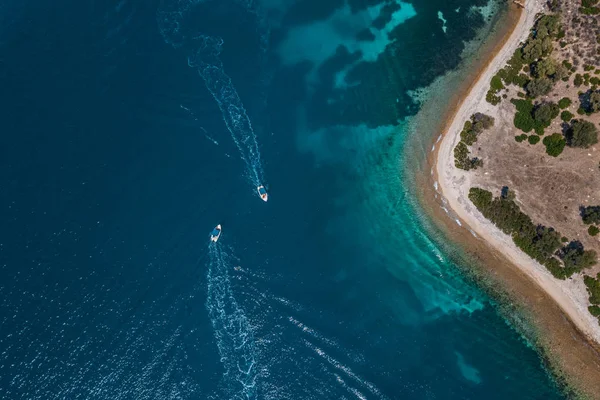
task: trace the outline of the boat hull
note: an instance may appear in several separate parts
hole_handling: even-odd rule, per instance
[[[213,230],[210,235],[210,239],[211,241],[216,243],[219,239],[221,235],[222,231],[221,225],[219,223]]]

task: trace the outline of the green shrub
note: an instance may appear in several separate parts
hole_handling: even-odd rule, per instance
[[[595,125],[588,121],[580,120],[574,120],[570,127],[567,131],[567,144],[572,147],[588,148],[589,146],[598,143],[597,131]]]
[[[561,120],[565,122],[569,122],[574,116],[572,113],[567,110],[565,110],[561,112],[560,117],[561,115]]]
[[[544,134],[544,129],[550,125],[553,119],[559,115],[560,110],[557,104],[551,103],[543,103],[535,107],[530,99],[514,99],[510,101],[516,106],[517,110],[514,117],[514,126],[528,134],[533,129],[537,134],[542,135]]]
[[[527,83],[526,88],[529,95],[534,98],[536,97],[543,96],[549,93],[552,89],[554,85],[553,81],[545,76],[541,78],[535,79]]]
[[[466,144],[461,141],[457,145],[454,149],[455,166],[461,169],[468,170],[471,168],[469,155],[470,153],[468,148]]]
[[[494,126],[494,122],[495,122],[494,118],[488,115],[481,113],[477,112],[471,116],[471,120],[473,124],[474,129],[479,133]]]
[[[537,144],[540,140],[540,136],[536,135],[530,135],[528,138],[528,140],[529,144],[533,145]]]
[[[535,123],[535,127],[542,128],[542,134],[543,132],[543,128],[550,126],[552,120],[558,116],[560,111],[558,105],[548,102],[550,103],[543,103],[538,106],[534,109],[533,115]]]
[[[532,112],[534,107],[530,99],[525,100],[521,99],[514,99],[510,101],[516,106],[517,111],[514,117],[514,123],[515,127],[521,130],[526,133],[530,132],[534,127],[535,123],[532,116]]]
[[[472,187],[469,191],[468,197],[481,213],[505,233],[510,235],[516,245],[528,255],[542,264],[557,278],[564,279],[596,263],[596,253],[592,251],[585,251],[580,242],[571,242],[559,249],[561,245],[561,237],[560,233],[551,228],[534,224],[529,217],[521,211],[519,207],[510,196],[493,198],[492,193],[480,188]],[[554,257],[555,253],[559,256],[560,260]]]
[[[542,143],[546,146],[546,153],[551,156],[556,157],[561,154],[566,144],[566,140],[560,133],[555,133],[551,135],[544,138]]]
[[[529,77],[526,75],[521,73],[515,76],[514,77],[512,81],[513,84],[522,88],[525,88],[530,81]]]
[[[582,14],[589,15],[595,15],[600,13],[600,8],[594,6],[599,2],[596,0],[582,0],[582,8],[581,6],[579,10]]]
[[[495,75],[491,80],[490,86],[492,90],[496,91],[496,92],[501,90],[505,88],[504,83],[503,85],[502,80],[499,75]]]
[[[588,207],[583,207],[581,210],[581,215],[582,219],[585,224],[600,224],[600,206],[586,206]]]
[[[592,305],[588,307],[588,311],[594,316],[596,317],[600,317],[600,307],[596,305]]]
[[[483,164],[482,160],[475,158],[469,158],[470,153],[468,148],[466,144],[462,141],[457,144],[454,150],[455,164],[456,167],[464,170],[468,170],[475,169],[482,166]]]
[[[575,78],[574,79],[574,85],[578,87],[582,85],[583,83],[583,76],[582,78],[581,74],[576,74]]]
[[[524,62],[521,49],[516,49],[513,55],[504,68],[500,69],[490,82],[490,89],[486,98],[487,101],[493,104],[498,100],[494,97],[497,93],[508,85],[514,84],[522,87],[529,79],[526,75],[519,74],[523,68]]]
[[[463,142],[467,145],[471,145],[476,142],[477,138],[477,133],[472,129],[472,125],[471,121],[465,121],[463,128],[463,129],[460,134],[461,140]]]
[[[589,276],[584,276],[584,283],[587,289],[589,296],[589,300],[591,304],[600,304],[600,274],[598,274],[595,279]]]
[[[593,225],[590,225],[588,229],[588,234],[591,236],[596,236],[599,232],[600,234],[600,230],[597,226]]]
[[[494,125],[494,118],[490,116],[486,115],[482,113],[476,113],[471,116],[471,119],[465,122],[463,129],[460,134],[461,139],[464,143],[468,145],[473,145],[477,141],[478,135],[482,133],[484,130],[488,129]]]
[[[556,73],[557,65],[555,61],[549,57],[547,58],[543,58],[532,64],[533,68],[533,75],[537,78],[552,77]]]
[[[474,188],[470,188],[468,197],[479,210],[487,209],[492,202],[493,198],[492,193],[486,190],[476,187],[472,187]]]
[[[551,273],[555,278],[559,279],[564,280],[570,276],[568,271],[561,265],[560,261],[553,257],[547,259],[543,264]]]
[[[594,91],[589,95],[588,104],[588,109],[587,111],[592,113],[595,112],[600,111],[600,92],[596,91]]]
[[[500,103],[502,99],[502,98],[496,95],[496,94],[497,93],[490,89],[487,93],[486,96],[486,101],[491,104],[494,105],[496,105]]]
[[[585,250],[582,244],[577,241],[573,241],[561,249],[559,255],[567,269],[572,269],[577,272],[595,265],[597,257],[595,252],[590,250]]]
[[[528,139],[528,135],[526,134],[520,134],[522,135],[515,136],[515,140],[520,143],[520,142],[524,142],[523,141]]]
[[[557,14],[547,14],[539,18],[535,26],[535,32],[534,39],[543,39],[547,37],[555,37],[559,34],[560,30],[560,16]]]
[[[569,107],[572,103],[572,102],[568,97],[564,97],[559,100],[558,105],[561,109],[565,109]]]

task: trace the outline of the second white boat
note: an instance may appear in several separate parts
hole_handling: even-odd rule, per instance
[[[222,231],[221,225],[219,223],[212,231],[210,235],[210,238],[212,242],[217,242],[221,235]]]
[[[269,201],[268,200],[268,194],[266,190],[263,185],[261,185],[257,187],[257,191],[261,199],[265,202]]]

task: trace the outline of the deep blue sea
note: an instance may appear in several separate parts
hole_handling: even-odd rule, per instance
[[[420,107],[412,93],[459,64],[464,45],[496,18],[507,4],[473,0],[65,0],[5,0],[0,9],[0,399],[26,399],[562,399],[539,356],[500,314],[494,302],[460,271],[442,236],[427,228],[405,172],[409,123]],[[218,222],[224,227],[220,241],[210,245],[209,233]],[[256,185],[265,184],[270,196],[266,204],[256,194]]]

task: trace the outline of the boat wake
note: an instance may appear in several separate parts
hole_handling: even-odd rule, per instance
[[[233,85],[230,77],[225,74],[219,55],[223,43],[223,39],[201,35],[196,37],[198,47],[188,59],[188,66],[197,68],[198,72],[203,79],[207,88],[219,106],[226,126],[229,131],[242,159],[246,165],[246,172],[254,188],[262,184],[263,180],[263,172],[260,154],[257,141],[248,116],[241,100]]]
[[[225,253],[220,243],[211,242],[208,248],[209,256],[207,280],[208,284],[206,305],[213,328],[220,357],[225,369],[224,376],[224,382],[225,390],[230,399],[238,399],[247,400],[256,398],[257,389],[256,382],[258,375],[256,364],[257,354],[252,328],[243,310],[239,305],[234,295],[228,271],[233,268],[229,261],[230,257]]]
[[[344,373],[349,378],[353,380],[358,384],[367,389],[373,395],[380,399],[387,399],[374,384],[362,378],[351,370],[349,367],[343,364],[328,354],[322,349],[306,339],[302,340],[306,346],[312,350],[326,362],[330,366]],[[335,374],[337,382],[356,396],[361,399],[367,399],[364,395],[356,389],[352,388],[345,383],[338,374]]]
[[[220,55],[223,42],[221,38],[201,34],[195,35],[189,40],[182,28],[183,21],[188,13],[195,5],[206,2],[206,0],[164,0],[157,16],[160,30],[165,41],[176,48],[181,47],[185,43],[191,46],[191,53],[188,59],[188,65],[196,69],[204,81],[207,88],[217,103],[221,111],[224,122],[245,164],[245,174],[254,191],[258,186],[264,184],[262,163],[256,136],[247,113],[230,77],[225,73]],[[246,10],[257,16],[257,20],[261,29],[261,49],[264,54],[268,45],[268,30],[264,29],[264,19],[258,18],[259,14],[253,1],[240,0],[236,3],[243,5]]]

